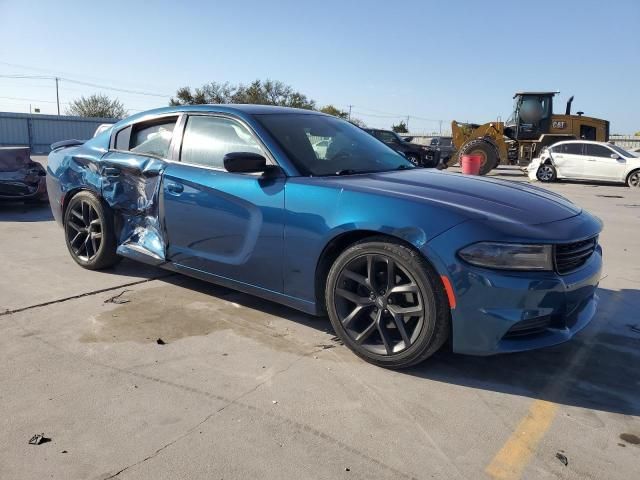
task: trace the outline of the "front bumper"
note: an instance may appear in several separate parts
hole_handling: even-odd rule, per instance
[[[459,236],[455,229],[437,239],[428,247],[427,256],[435,259],[436,268],[450,279],[456,299],[457,306],[451,310],[453,351],[466,354],[481,355],[524,351],[559,344],[570,339],[588,324],[595,314],[598,301],[597,290],[602,268],[602,251],[599,245],[587,262],[577,270],[565,275],[554,272],[525,272],[503,271],[474,267],[459,259],[456,254],[460,240],[454,241],[452,236]],[[574,234],[582,215],[564,222]],[[586,237],[597,234],[600,229],[591,225],[583,227],[588,230],[580,233]],[[470,230],[467,226],[462,229],[469,235]],[[462,242],[474,243],[467,238]]]
[[[529,179],[529,180],[536,181],[537,179],[537,172],[541,164],[540,159],[534,159],[525,169],[526,172]]]
[[[601,250],[599,247],[585,265],[577,271],[564,276],[551,273],[543,274],[530,274],[529,279],[520,274],[507,274],[466,266],[466,273],[458,279],[466,278],[462,283],[458,282],[456,286],[460,293],[456,309],[451,312],[454,325],[453,348],[456,352],[479,355],[522,351],[559,344],[570,339],[588,324],[595,314],[598,298],[596,292],[601,273],[602,259]],[[527,324],[540,327],[527,329]]]

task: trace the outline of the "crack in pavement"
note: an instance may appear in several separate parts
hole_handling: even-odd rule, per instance
[[[7,309],[3,312],[0,312],[0,317],[22,312],[28,310],[65,302],[110,291],[116,290],[121,288],[138,285],[161,279],[167,278],[176,275],[175,273],[171,273],[162,275],[120,285],[83,293],[37,304],[25,307],[14,309]]]
[[[297,358],[286,367],[275,372],[264,380],[245,392],[239,395],[228,403],[208,415],[202,420],[179,436],[165,445],[156,450],[153,454],[149,455],[141,460],[123,468],[114,474],[103,480],[109,480],[115,478],[124,472],[158,456],[161,452],[183,439],[187,437],[213,417],[227,408],[237,403],[238,401],[254,392],[266,383],[272,380],[277,376],[287,371],[302,359],[316,352],[312,351]]]
[[[235,405],[252,412],[259,412],[264,415],[280,421],[301,433],[311,435],[323,442],[328,443],[336,447],[341,451],[350,453],[382,469],[394,474],[396,478],[401,478],[407,480],[418,480],[415,476],[408,474],[377,459],[334,437],[311,426],[241,401],[241,399],[256,390],[270,380],[272,376],[236,398],[232,399],[213,393],[164,379],[95,361],[80,354],[68,351],[28,330],[20,324],[15,325],[26,333],[33,333],[29,338],[42,343],[53,349],[76,358],[92,365],[150,381],[226,403],[223,407],[212,413],[192,429],[196,428],[216,414],[232,405]],[[298,357],[289,366],[275,374],[279,375],[291,368],[298,362],[305,358],[324,351],[324,348],[315,348]],[[155,456],[181,439],[189,435],[190,430],[137,463],[142,463]],[[127,469],[137,465],[133,464],[123,469],[105,480],[115,477]]]

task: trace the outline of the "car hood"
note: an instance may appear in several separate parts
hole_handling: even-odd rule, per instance
[[[352,175],[341,177],[325,177],[329,182],[336,183],[346,191],[358,191],[412,200],[452,210],[470,219],[509,222],[532,225],[557,221],[581,214],[581,208],[559,195],[544,189],[519,182],[507,181],[486,177],[471,176],[425,169],[412,169],[401,171]]]

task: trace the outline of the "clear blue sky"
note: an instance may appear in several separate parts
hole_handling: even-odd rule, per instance
[[[55,75],[114,87],[170,95],[181,85],[198,86],[210,81],[249,82],[255,78],[282,80],[316,100],[319,105],[332,104],[344,109],[351,104],[355,115],[371,126],[387,126],[410,114],[410,130],[437,130],[439,118],[448,123],[452,119],[484,122],[511,113],[513,93],[518,90],[561,90],[555,112],[560,112],[567,97],[575,94],[574,110],[611,120],[613,133],[632,133],[640,129],[640,1],[532,1],[528,2],[428,1],[291,1],[112,1],[101,2],[0,0],[0,74]],[[40,107],[43,113],[55,112],[53,81],[0,78],[0,111],[29,111],[29,104]],[[131,112],[167,104],[168,98],[103,91],[120,99]],[[61,81],[60,90],[62,103],[101,90]]]

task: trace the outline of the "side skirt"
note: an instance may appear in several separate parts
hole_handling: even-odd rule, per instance
[[[166,262],[158,266],[168,270],[236,290],[287,306],[311,315],[319,316],[321,313],[315,302],[307,301],[296,297],[292,297],[284,294],[241,282],[225,277],[213,274],[197,269],[179,264],[170,262]]]

